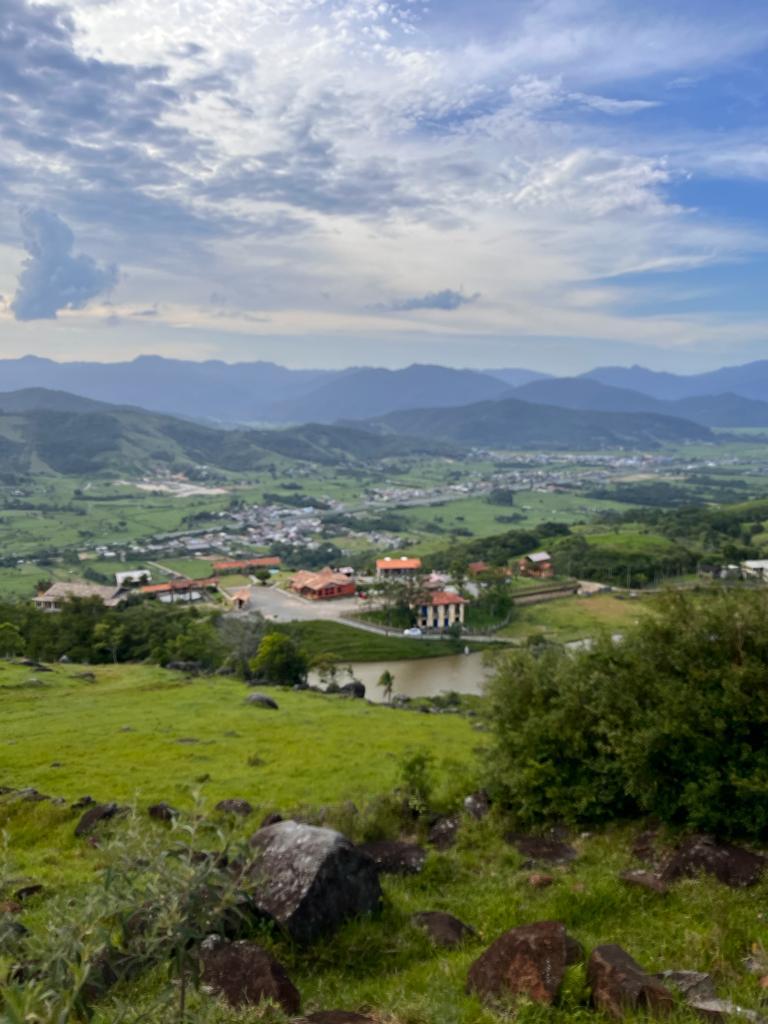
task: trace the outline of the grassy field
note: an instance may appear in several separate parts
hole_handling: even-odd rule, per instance
[[[475,740],[469,721],[458,716],[431,716],[401,713],[357,701],[279,690],[268,690],[280,706],[277,713],[244,704],[249,691],[242,683],[223,677],[189,680],[176,673],[142,666],[94,667],[95,683],[77,677],[82,670],[67,665],[37,676],[31,684],[32,670],[0,662],[0,719],[4,723],[0,743],[1,786],[34,787],[51,796],[72,800],[88,793],[98,800],[149,804],[162,798],[181,807],[192,807],[194,791],[200,791],[211,805],[224,797],[241,797],[266,810],[359,799],[395,784],[399,760],[409,751],[426,747],[443,760],[468,765]],[[67,848],[64,834],[43,813],[40,825],[52,829],[47,852],[36,842],[29,854],[43,859],[29,864],[25,850],[15,850],[23,868],[53,878],[62,866],[51,853],[56,847]],[[0,810],[0,831],[6,813]]]
[[[277,692],[278,713],[243,706],[243,689],[227,679],[192,681],[145,668],[98,669],[95,684],[76,679],[75,667],[57,668],[44,688],[24,686],[26,669],[1,667],[0,711],[9,727],[2,739],[3,784],[32,784],[52,795],[79,796],[85,791],[126,803],[138,795],[137,813],[99,831],[97,847],[74,837],[76,809],[0,796],[0,826],[8,838],[0,856],[0,877],[44,882],[45,890],[25,903],[21,919],[43,949],[56,942],[66,923],[96,913],[99,878],[108,877],[117,846],[145,851],[157,845],[186,842],[195,822],[189,817],[174,834],[147,821],[142,808],[159,797],[192,809],[192,790],[200,790],[208,808],[221,796],[246,797],[258,811],[236,829],[241,836],[253,831],[263,810],[325,807],[324,819],[359,841],[386,824],[373,801],[397,784],[402,755],[421,748],[435,755],[433,807],[455,807],[478,780],[477,735],[466,718],[409,714],[316,695]],[[585,964],[571,966],[556,1007],[543,1008],[527,1001],[489,1009],[465,991],[468,967],[490,942],[511,927],[542,920],[561,920],[588,953],[597,943],[618,942],[647,970],[684,969],[711,972],[719,995],[754,1010],[762,1003],[759,979],[745,970],[744,957],[765,958],[768,939],[764,910],[768,880],[751,890],[731,890],[705,877],[675,883],[667,897],[624,887],[618,872],[634,865],[629,846],[641,825],[572,836],[578,857],[569,867],[551,870],[552,885],[535,889],[522,857],[501,838],[509,825],[497,810],[482,823],[463,818],[456,847],[442,854],[431,848],[419,876],[382,878],[385,900],[382,915],[349,923],[334,936],[304,950],[277,937],[258,937],[281,960],[301,993],[305,1012],[338,1007],[367,1012],[380,1024],[576,1024],[604,1020],[588,1010]],[[135,980],[121,984],[94,1008],[93,1024],[140,1020],[155,1024],[178,1018],[178,993],[164,964]],[[478,935],[451,952],[435,948],[410,919],[413,912],[447,910],[475,928]],[[284,1018],[262,1008],[233,1012],[203,993],[190,995],[189,1024],[280,1022]],[[129,862],[138,881],[129,911],[141,904],[141,878],[149,862]],[[671,1024],[692,1024],[692,1013],[679,1005],[667,1018]],[[424,841],[425,825],[410,821],[409,834]],[[355,799],[358,814],[340,802]],[[216,842],[209,828],[204,841]]]
[[[555,600],[536,605],[516,608],[513,622],[499,632],[501,636],[524,639],[539,635],[558,642],[567,642],[593,636],[602,629],[618,632],[637,621],[645,613],[648,606],[648,599],[622,599],[610,594],[597,594],[591,597],[575,597]]]
[[[331,653],[343,662],[364,662],[408,660],[437,657],[464,652],[465,642],[446,639],[439,642],[398,636],[385,636],[357,629],[339,622],[316,620],[276,626],[277,630],[290,632],[302,647],[313,655]],[[479,645],[484,650],[486,645]]]

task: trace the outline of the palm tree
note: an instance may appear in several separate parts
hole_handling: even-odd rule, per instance
[[[383,691],[384,698],[387,702],[391,702],[394,683],[394,675],[389,670],[385,670],[380,676],[377,684]]]

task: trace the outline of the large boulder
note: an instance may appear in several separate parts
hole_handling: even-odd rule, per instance
[[[394,840],[382,840],[362,844],[359,848],[365,855],[373,860],[380,873],[401,875],[416,874],[422,870],[426,859],[426,851],[417,844]]]
[[[358,680],[352,680],[352,681],[344,685],[339,688],[339,694],[359,699],[364,699],[366,695],[366,689],[364,684]]]
[[[272,698],[266,695],[259,693],[252,693],[244,700],[247,704],[258,707],[277,710],[278,706],[277,702]]]
[[[571,961],[567,932],[563,924],[555,921],[542,921],[530,925],[514,928],[502,935],[471,965],[468,978],[468,990],[475,993],[485,1002],[494,1002],[505,997],[524,996],[536,1002],[549,1005],[554,1002],[563,980],[566,967]]]
[[[768,859],[761,855],[726,843],[720,843],[711,837],[699,835],[686,838],[667,856],[659,874],[663,882],[668,883],[684,877],[692,877],[702,873],[711,874],[727,886],[738,888],[755,885],[760,879],[768,866]]]
[[[380,908],[382,896],[376,864],[337,831],[287,820],[259,829],[250,839],[255,858],[245,870],[243,882],[252,888],[257,903],[277,920],[295,941],[305,944],[334,931],[349,919],[374,912]]]
[[[446,948],[454,948],[467,939],[476,936],[475,930],[451,914],[439,911],[427,911],[414,914],[411,920],[416,926],[425,930],[434,944]]]
[[[614,944],[605,944],[594,949],[588,962],[587,975],[594,1007],[614,1019],[621,1020],[627,1015],[637,1013],[655,1016],[667,1015],[674,1007],[674,998],[669,989],[656,978],[646,973],[624,949]]]
[[[288,1014],[300,1012],[300,995],[281,964],[261,947],[249,941],[226,942],[213,935],[202,943],[200,954],[201,977],[204,985],[212,989],[214,993],[224,998],[229,1005],[235,1008],[259,1004],[270,999],[277,1004]]]
[[[623,883],[631,887],[640,888],[661,895],[665,895],[668,891],[668,886],[660,877],[653,872],[641,869],[631,869],[620,873],[619,878]]]
[[[106,804],[97,804],[93,806],[82,815],[75,829],[75,837],[83,837],[89,835],[96,827],[96,826],[104,821],[112,819],[118,814],[120,809],[116,803],[108,803]]]

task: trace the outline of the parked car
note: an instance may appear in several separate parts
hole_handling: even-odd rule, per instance
[[[411,637],[422,637],[423,633],[420,627],[411,627],[403,630],[403,635]]]

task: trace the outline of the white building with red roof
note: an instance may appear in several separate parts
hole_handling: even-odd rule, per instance
[[[449,628],[458,622],[463,627],[465,616],[465,607],[468,603],[466,599],[457,593],[446,591],[433,591],[424,594],[414,606],[414,610],[416,614],[416,624],[421,628],[427,630],[443,630]]]

